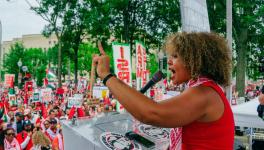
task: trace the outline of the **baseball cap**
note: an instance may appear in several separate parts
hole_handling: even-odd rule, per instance
[[[29,120],[25,120],[24,122],[24,126],[31,125],[31,121]]]
[[[57,124],[57,120],[55,118],[51,118],[50,121],[51,124]]]
[[[16,116],[22,116],[24,115],[20,112],[16,112],[15,115]]]

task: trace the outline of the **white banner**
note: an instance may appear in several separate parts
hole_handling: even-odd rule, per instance
[[[94,86],[93,89],[93,94],[94,98],[104,99],[105,98],[109,97],[109,89],[105,86]]]
[[[33,96],[33,102],[39,102],[40,100],[39,95],[40,97],[40,93],[34,93]]]
[[[130,45],[128,44],[117,43],[113,43],[112,45],[113,51],[114,65],[115,73],[119,79],[126,83],[127,84],[131,86],[132,86],[132,73],[131,62]]]
[[[83,99],[84,95],[83,97],[83,94],[74,94],[74,97],[77,98]]]
[[[136,41],[136,78],[137,78],[136,80],[137,90],[141,89],[147,82],[148,71],[147,70],[147,61],[146,48],[142,42]]]
[[[9,87],[13,86],[15,79],[15,74],[5,74],[4,77],[5,78],[4,81],[4,85],[5,87]]]
[[[12,106],[17,105],[17,102],[16,95],[12,94],[8,94],[9,98],[9,105]]]
[[[41,89],[41,98],[42,102],[50,102],[52,99],[52,89],[48,88],[44,89]]]
[[[69,108],[73,107],[73,106],[78,108],[81,107],[82,103],[82,101],[83,99],[79,97],[68,97],[68,107],[71,107]]]

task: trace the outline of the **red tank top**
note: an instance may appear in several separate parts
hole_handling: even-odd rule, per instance
[[[221,88],[218,85],[211,81],[202,84],[203,86],[207,86],[213,88],[220,96],[224,104],[224,111],[222,116],[218,120],[211,122],[200,122],[196,121],[190,124],[183,127],[182,128],[182,150],[233,150],[234,138],[234,120],[232,111],[227,99]]]

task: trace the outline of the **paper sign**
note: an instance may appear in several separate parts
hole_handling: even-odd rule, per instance
[[[52,89],[48,88],[44,89],[42,89],[41,92],[41,98],[42,102],[50,102],[52,99]]]
[[[41,94],[37,93],[34,93],[33,96],[33,102],[39,102],[40,100],[39,95]]]
[[[68,100],[68,107],[73,107],[73,106],[77,107],[81,107],[82,103],[82,98],[76,97],[69,97]]]
[[[8,95],[9,97],[9,105],[12,106],[17,105],[17,103],[16,96],[14,95]]]

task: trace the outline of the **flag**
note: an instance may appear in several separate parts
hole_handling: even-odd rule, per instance
[[[47,73],[47,78],[49,79],[58,77],[52,72],[52,71],[48,70]]]
[[[11,81],[10,88],[14,88],[14,78],[11,78]]]
[[[48,79],[46,78],[44,78],[43,81],[44,82],[43,85],[46,86],[48,85]]]
[[[42,113],[42,116],[45,120],[47,117],[47,109],[44,103],[42,103],[41,109]]]
[[[68,117],[68,119],[72,119],[75,113],[75,109],[77,109],[73,106],[70,110]]]
[[[80,117],[84,117],[85,115],[85,113],[83,109],[81,108],[77,108],[77,116]]]
[[[4,114],[4,106],[3,102],[0,102],[0,117],[1,119]],[[2,101],[3,101],[3,100],[2,99]]]

